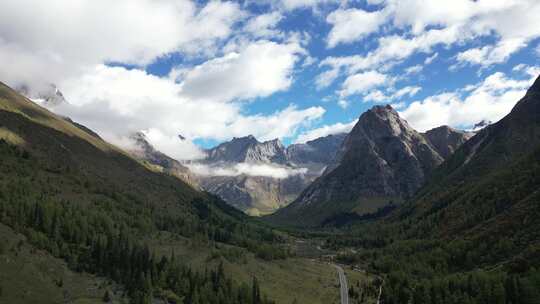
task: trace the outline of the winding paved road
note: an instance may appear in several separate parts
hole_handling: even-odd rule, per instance
[[[347,281],[343,268],[337,265],[334,265],[337,270],[339,278],[340,284],[340,286],[341,304],[349,304],[349,300],[348,291]]]

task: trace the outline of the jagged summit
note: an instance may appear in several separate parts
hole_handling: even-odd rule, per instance
[[[370,110],[367,111],[370,111],[378,113],[389,113],[394,112],[392,113],[397,113],[394,109],[390,104],[385,104],[387,105],[377,105],[373,106]]]
[[[333,134],[311,140],[301,144],[293,144],[287,147],[287,156],[289,161],[296,164],[319,163],[327,165],[333,162],[337,151],[339,150],[347,134],[345,133],[340,133],[336,134]]]
[[[178,161],[155,149],[153,145],[148,140],[145,134],[139,131],[132,134],[128,137],[134,142],[134,147],[129,152],[137,158],[145,161],[149,163],[160,167],[161,170],[170,174],[178,177],[187,183],[198,189],[198,185],[188,168],[183,165]]]
[[[241,137],[233,137],[231,141],[234,142],[241,142],[245,141],[252,142],[259,142],[254,136],[250,134],[250,135],[245,136]]]
[[[206,162],[216,162],[239,163],[243,162],[256,163],[262,162],[265,163],[271,163],[286,164],[286,155],[285,148],[279,139],[276,139],[263,142],[259,142],[252,134],[244,137],[234,137],[231,141],[223,143],[214,148],[210,149],[206,151]]]
[[[423,133],[424,136],[435,149],[439,154],[442,158],[446,159],[450,156],[463,144],[475,134],[470,132],[461,131],[445,125],[435,128]]]

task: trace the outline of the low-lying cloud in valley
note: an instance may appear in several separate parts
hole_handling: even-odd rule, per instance
[[[269,177],[279,179],[284,179],[296,175],[307,174],[307,168],[293,168],[268,164],[241,163],[226,165],[209,165],[197,163],[187,165],[193,173],[204,176],[237,176],[242,175],[262,177]]]

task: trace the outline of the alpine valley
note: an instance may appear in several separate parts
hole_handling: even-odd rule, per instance
[[[357,1],[335,0],[114,0],[1,0],[0,5],[0,304],[540,304],[540,63],[540,1],[536,0],[375,0]]]

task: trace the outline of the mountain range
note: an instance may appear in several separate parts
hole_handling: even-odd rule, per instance
[[[208,171],[204,174],[196,174],[199,185],[204,189],[219,196],[232,205],[252,215],[268,214],[291,203],[313,180],[318,177],[333,160],[336,152],[345,137],[345,134],[336,134],[320,138],[301,144],[292,144],[286,148],[278,139],[262,142],[251,136],[235,138],[228,142],[223,143],[214,148],[205,150],[206,157],[196,163],[192,163],[187,167],[195,168],[199,165],[205,166]]]
[[[178,177],[190,185],[217,195],[233,206],[251,215],[263,215],[272,213],[295,202],[291,207],[281,211],[274,217],[278,219],[285,218],[290,211],[303,209],[303,205],[311,205],[307,210],[300,210],[304,218],[327,219],[342,212],[354,210],[360,214],[372,212],[388,204],[398,203],[411,195],[422,185],[427,175],[462,144],[474,134],[460,131],[444,126],[420,134],[414,130],[389,106],[377,106],[362,115],[350,134],[342,133],[323,137],[303,143],[293,144],[286,147],[277,139],[261,142],[251,135],[240,137],[203,151],[205,157],[199,161],[180,162],[155,149],[148,141],[142,132],[134,133],[130,137],[134,144],[130,153],[156,170]],[[52,84],[48,89],[32,95],[36,101],[47,107],[53,108],[67,102],[58,88]],[[334,202],[330,207],[324,205],[330,201]],[[392,154],[403,158],[397,160]],[[23,88],[21,92],[31,94]],[[343,184],[342,179],[348,180]]]
[[[362,114],[349,134],[338,134],[286,147],[278,140],[260,142],[252,136],[237,138],[204,152],[206,157],[195,163],[181,163],[156,150],[142,133],[133,134],[134,150],[127,152],[106,142],[90,129],[46,110],[0,83],[0,234],[2,241],[0,265],[16,280],[1,280],[11,298],[29,297],[30,302],[40,300],[17,285],[24,276],[34,291],[40,288],[55,296],[51,303],[72,298],[71,281],[62,282],[66,273],[78,282],[95,285],[79,272],[86,271],[111,279],[123,286],[123,294],[135,299],[166,296],[205,297],[204,302],[215,302],[219,298],[236,299],[239,290],[250,290],[232,280],[212,286],[203,284],[223,275],[223,269],[194,275],[190,267],[164,273],[164,269],[181,269],[174,261],[174,248],[169,260],[163,244],[179,246],[181,250],[211,248],[206,262],[220,256],[226,260],[245,252],[235,271],[261,260],[285,259],[300,240],[289,241],[286,230],[278,231],[279,226],[324,229],[324,250],[338,249],[337,261],[361,266],[386,278],[368,287],[386,303],[433,303],[424,299],[448,299],[452,303],[485,303],[485,299],[497,299],[492,303],[537,303],[540,298],[538,266],[540,257],[540,76],[507,116],[473,133],[442,126],[423,133],[416,131],[390,106],[376,106]],[[271,228],[249,218],[217,197],[199,190],[204,189],[227,199],[231,206],[243,199],[247,204],[235,206],[248,212],[257,200],[278,202],[288,195],[293,202],[280,208],[276,213],[262,218],[276,226]],[[25,266],[19,254],[29,257],[31,275],[12,269],[12,261]],[[64,273],[46,273],[38,260],[44,260]],[[197,286],[194,290],[177,287],[181,280]],[[255,278],[251,286],[255,295],[260,293]],[[286,271],[295,263],[277,266]],[[198,166],[209,172],[222,172],[204,175]],[[272,267],[264,261],[256,267]],[[175,277],[170,280],[160,280],[166,275]],[[159,251],[160,262],[153,256]]]

